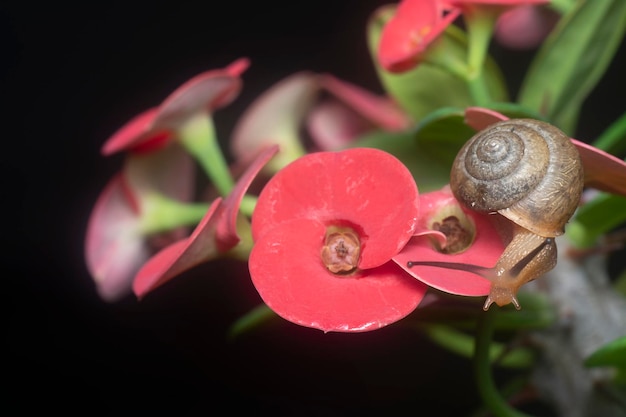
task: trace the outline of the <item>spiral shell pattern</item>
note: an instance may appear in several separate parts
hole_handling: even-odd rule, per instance
[[[579,202],[583,185],[583,171],[578,152],[567,135],[548,123],[530,119],[515,119],[497,123],[478,133],[465,144],[455,159],[451,173],[451,188],[456,198],[470,209],[483,212],[497,212],[523,227],[541,236],[551,237],[561,235],[565,225],[574,212]]]

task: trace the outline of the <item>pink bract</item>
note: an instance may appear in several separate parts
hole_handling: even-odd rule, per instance
[[[280,171],[270,180],[261,193],[252,220],[252,231],[255,244],[250,256],[249,267],[253,283],[266,304],[284,318],[298,324],[327,331],[360,331],[373,330],[403,318],[417,306],[425,293],[426,286],[414,280],[389,261],[409,240],[416,227],[419,202],[417,188],[407,168],[391,155],[375,149],[356,148],[340,152],[321,152],[309,154],[293,162]],[[361,252],[356,271],[347,275],[331,273],[322,262],[321,253],[326,233],[334,226],[348,227],[358,234],[361,245]]]
[[[161,142],[165,138],[170,139],[174,137],[176,129],[191,117],[199,112],[205,112],[210,113],[230,103],[238,94],[241,88],[241,82],[240,75],[249,67],[249,61],[243,58],[234,62],[224,69],[207,71],[189,80],[172,93],[157,107],[146,111],[132,119],[109,138],[102,147],[102,154],[109,155],[124,150],[130,150],[153,141]]]
[[[420,220],[417,229],[423,231],[432,229],[432,219],[437,218],[445,211],[449,212],[451,208],[461,211],[468,217],[475,227],[475,237],[468,249],[463,252],[455,254],[447,254],[437,250],[433,242],[427,234],[419,235],[412,238],[402,251],[393,257],[393,261],[414,277],[429,286],[452,294],[468,296],[480,296],[489,294],[491,285],[490,281],[475,274],[463,271],[438,267],[415,265],[408,269],[407,262],[412,261],[448,262],[468,264],[491,268],[496,264],[504,249],[504,244],[501,235],[490,221],[488,215],[477,213],[462,207],[456,200],[448,186],[444,189],[420,195]]]
[[[151,291],[162,285],[183,272],[199,264],[216,258],[236,246],[240,240],[237,230],[237,223],[241,201],[248,188],[261,169],[278,151],[278,147],[274,146],[264,149],[244,172],[229,195],[224,201],[220,197],[214,201],[203,218],[190,236],[167,247],[152,257],[141,269],[136,275],[133,285],[133,289],[136,295],[141,298]]]
[[[459,15],[461,11],[454,9],[446,14],[443,4],[438,0],[403,0],[399,4],[394,15],[387,23],[383,29],[378,49],[378,59],[383,68],[392,72],[403,72],[412,68],[420,62],[422,55],[427,49]]]
[[[585,185],[600,190],[622,195],[626,195],[626,162],[616,157],[590,145],[572,138],[572,142],[577,148],[580,154],[584,169],[585,175]],[[508,120],[508,117],[492,110],[476,107],[471,107],[466,109],[465,114],[465,123],[477,130],[482,130],[494,123],[504,120]]]
[[[301,135],[302,126],[306,120],[313,142],[323,150],[339,146],[372,129],[398,130],[407,127],[409,122],[407,116],[387,98],[375,95],[359,87],[329,75],[321,75],[308,72],[299,72],[279,81],[255,100],[240,119],[233,132],[231,144],[232,151],[238,161],[247,161],[263,146],[279,144],[281,151],[270,163],[270,170],[276,171],[305,153],[303,141]],[[324,93],[329,96],[322,100]]]
[[[162,149],[148,154],[137,154],[129,156],[122,172],[114,177],[105,188],[99,197],[90,216],[87,228],[85,247],[86,262],[90,273],[96,283],[98,291],[102,298],[108,301],[115,301],[130,293],[132,281],[135,274],[151,254],[148,234],[142,229],[142,220],[146,211],[144,195],[154,192],[182,201],[188,201],[192,196],[194,167],[189,155],[173,142]],[[173,236],[180,238],[185,230],[174,231]]]

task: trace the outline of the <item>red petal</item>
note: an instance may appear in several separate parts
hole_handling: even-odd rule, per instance
[[[504,245],[500,235],[488,219],[488,215],[484,215],[462,208],[464,213],[473,221],[476,228],[476,235],[470,248],[464,252],[457,254],[444,254],[434,249],[430,239],[420,236],[412,238],[400,253],[393,257],[393,261],[417,279],[432,287],[449,293],[470,296],[479,296],[488,294],[491,284],[488,280],[472,273],[438,267],[433,267],[416,265],[408,269],[407,262],[414,261],[450,262],[476,265],[489,268],[494,266],[504,250]],[[444,207],[448,205],[460,206],[451,193],[449,188],[443,190],[424,194],[420,198],[421,213],[420,218],[420,226],[430,223],[429,219]]]
[[[489,126],[500,121],[508,120],[509,118],[498,112],[489,109],[478,107],[468,107],[465,111],[465,123],[477,131],[483,130]]]
[[[246,170],[239,179],[229,195],[224,201],[224,213],[217,226],[216,237],[218,248],[221,252],[225,252],[235,246],[240,240],[237,230],[237,220],[242,199],[250,186],[252,182],[261,170],[267,163],[279,150],[278,146],[272,146],[263,150],[259,155]]]
[[[359,332],[377,329],[401,319],[414,310],[425,294],[426,287],[417,281],[413,280],[394,264],[389,262],[377,268],[359,272],[350,276],[340,276],[330,273],[323,265],[320,259],[321,243],[325,237],[326,226],[315,219],[295,219],[270,230],[255,244],[250,256],[249,265],[252,281],[267,305],[285,319],[301,325],[327,331]]]
[[[574,139],[572,141],[579,151],[584,168],[585,176],[585,185],[599,190],[622,195],[626,195],[626,162],[597,148]]]
[[[379,60],[384,69],[393,72],[402,72],[410,69],[418,63],[422,54],[428,47],[446,28],[459,15],[460,11],[456,9],[444,16],[439,0],[403,0],[398,6],[395,14],[387,23],[382,31],[378,53]]]
[[[168,246],[149,259],[138,272],[133,283],[133,290],[138,297],[142,298],[149,292],[162,285],[179,274],[211,258],[215,258],[218,253],[215,237],[215,228],[221,214],[221,198],[217,198],[211,205],[207,212],[190,237]]]
[[[157,116],[154,125],[164,128],[175,129],[190,117],[201,111],[211,113],[217,109],[228,105],[238,94],[242,85],[239,73],[247,68],[247,61],[240,60],[223,70],[211,70],[198,75],[189,80],[167,97],[159,107]]]
[[[315,219],[325,225],[347,225],[353,227],[360,235],[362,248],[359,266],[363,270],[384,264],[404,246],[415,230],[418,214],[418,194],[417,187],[408,169],[395,157],[378,149],[356,148],[340,152],[322,152],[309,154],[295,161],[276,174],[261,192],[252,220],[252,233],[255,240],[281,223],[299,218]]]
[[[211,112],[230,103],[237,95],[241,88],[241,81],[239,75],[249,67],[249,61],[243,58],[234,62],[224,69],[208,71],[198,75],[189,80],[172,93],[158,108],[153,108],[142,113],[132,119],[108,139],[101,150],[105,156],[123,150],[128,150],[153,139],[161,142],[164,138],[164,133],[168,134],[193,115],[199,111]]]
[[[153,108],[142,113],[132,119],[122,127],[107,140],[103,146],[101,151],[103,155],[110,155],[117,152],[125,150],[131,150],[139,145],[149,141],[153,138],[162,138],[165,132],[155,132],[150,130],[157,114],[157,109]]]

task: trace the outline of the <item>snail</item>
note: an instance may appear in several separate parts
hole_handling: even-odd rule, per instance
[[[521,309],[515,294],[522,285],[539,277],[555,267],[557,258],[556,237],[563,234],[565,225],[574,213],[579,203],[583,187],[583,169],[579,154],[569,137],[555,127],[545,122],[529,119],[513,119],[496,123],[474,135],[460,150],[451,168],[450,187],[457,200],[471,210],[487,213],[496,213],[512,225],[512,235],[510,241],[494,267],[488,268],[478,266],[443,262],[409,262],[408,267],[415,265],[426,265],[465,270],[483,276],[491,281],[491,289],[483,307],[486,311],[492,303],[502,306],[513,303],[516,308]]]

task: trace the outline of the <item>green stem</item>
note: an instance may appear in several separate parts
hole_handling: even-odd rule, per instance
[[[144,201],[145,213],[142,217],[141,226],[142,231],[147,234],[161,232],[171,230],[179,227],[195,225],[199,222],[206,213],[209,206],[204,203],[186,203],[171,199],[157,193],[153,193],[144,197]]]
[[[485,404],[495,416],[502,417],[531,417],[526,414],[519,411],[511,407],[499,393],[492,378],[489,353],[494,330],[494,319],[499,309],[492,307],[485,313],[479,319],[475,344],[474,359],[474,367],[475,375],[479,392]]]
[[[468,80],[468,86],[473,97],[477,105],[485,105],[492,101],[483,74],[483,70],[495,24],[495,21],[498,14],[497,9],[488,6],[484,7],[476,6],[464,14],[468,35],[468,65],[469,69]]]
[[[249,195],[245,195],[242,200],[240,206],[240,212],[248,217],[251,217],[257,202],[257,197]]]
[[[198,113],[179,128],[178,132],[181,142],[188,152],[193,155],[202,167],[209,178],[216,187],[222,196],[228,195],[233,187],[234,183],[227,164],[221,149],[218,143],[212,119],[209,115],[202,113]]]

